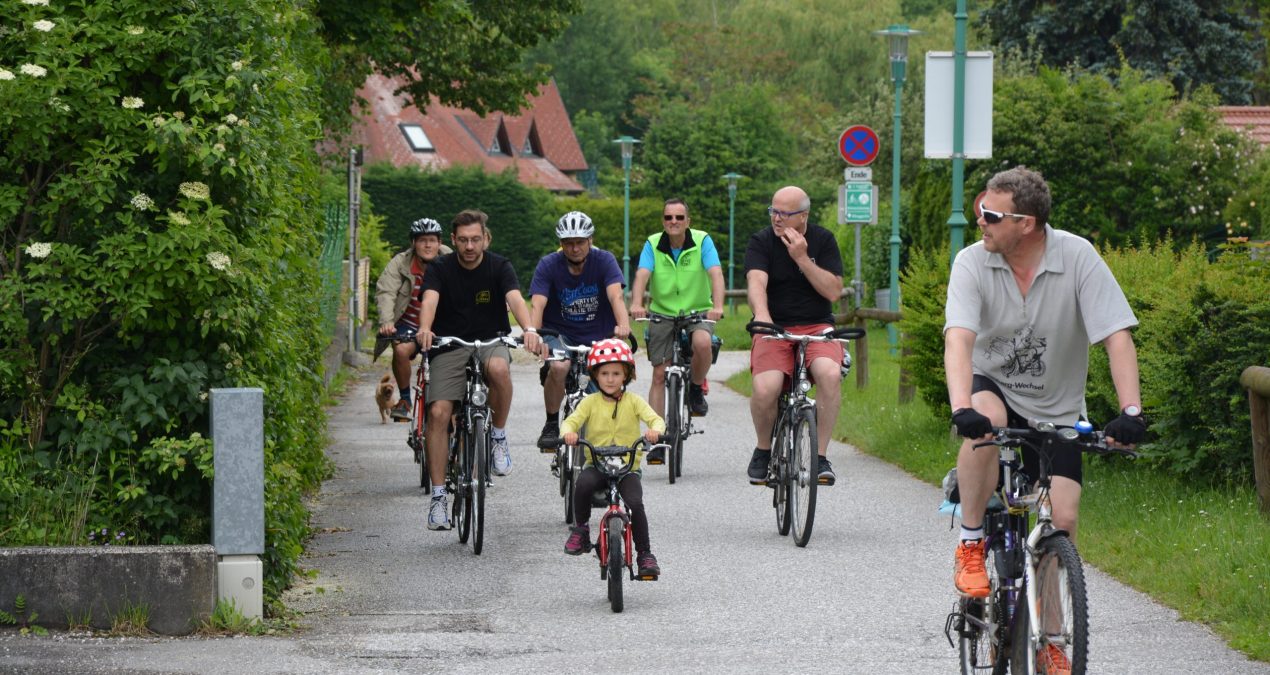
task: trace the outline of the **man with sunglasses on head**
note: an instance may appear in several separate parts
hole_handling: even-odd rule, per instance
[[[692,229],[688,208],[682,199],[672,198],[665,202],[663,210],[663,232],[650,236],[644,245],[634,277],[630,314],[635,319],[647,317],[650,311],[663,316],[675,316],[681,313],[704,311],[708,320],[717,321],[723,316],[724,282],[720,258],[712,238],[703,230]],[[708,412],[704,384],[712,362],[713,324],[697,323],[690,326],[692,356],[688,404],[692,416],[705,416]],[[666,368],[677,345],[672,322],[663,321],[649,323],[646,349],[654,369],[648,400],[659,416],[664,416],[664,385]],[[648,464],[660,464],[665,451],[656,449],[649,453]],[[645,308],[643,301],[646,287],[650,297],[649,307]]]
[[[755,321],[777,324],[790,333],[805,335],[822,333],[833,328],[832,303],[842,295],[843,264],[835,236],[825,228],[809,223],[810,197],[800,188],[787,185],[774,193],[768,211],[772,226],[752,234],[744,257],[748,299]],[[751,366],[753,389],[750,405],[757,440],[747,472],[752,485],[766,485],[771,453],[771,431],[777,417],[777,402],[786,378],[793,374],[796,345],[790,341],[764,340],[758,334],[751,339]],[[816,384],[817,434],[819,458],[818,479],[822,485],[833,485],[837,478],[825,454],[839,409],[843,347],[837,342],[808,343],[805,357],[811,375]]]
[[[988,439],[994,427],[1025,428],[1031,418],[1070,426],[1085,416],[1084,392],[1091,344],[1103,344],[1122,414],[1103,428],[1110,445],[1131,448],[1143,440],[1147,427],[1142,417],[1136,349],[1129,329],[1138,323],[1114,276],[1089,241],[1047,225],[1051,204],[1050,189],[1040,174],[1021,166],[993,175],[978,208],[982,240],[957,253],[948,285],[945,328],[945,366],[954,426],[964,439],[958,454],[957,477],[962,512],[960,542],[956,550],[954,580],[958,592],[971,597],[985,597],[989,592],[982,539],[984,511],[998,478],[998,453],[974,449],[974,443]],[[1053,457],[1051,495],[1054,525],[1075,537],[1081,488],[1081,452],[1061,448]],[[1023,457],[1025,474],[1036,476],[1036,454],[1028,452]]]
[[[530,285],[532,326],[553,329],[560,337],[544,337],[544,356],[550,348],[561,348],[561,340],[572,345],[586,345],[611,337],[625,340],[630,334],[630,323],[622,293],[625,281],[614,255],[610,252],[592,245],[595,227],[590,217],[581,211],[571,211],[558,220],[555,231],[561,249],[540,259]],[[547,419],[538,442],[559,437],[559,413],[564,393],[569,361],[545,363],[542,380]]]

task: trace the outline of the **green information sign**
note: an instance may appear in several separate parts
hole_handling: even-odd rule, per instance
[[[874,187],[872,183],[848,182],[845,185],[845,220],[849,223],[857,222],[866,223],[876,223],[876,214],[874,192]]]

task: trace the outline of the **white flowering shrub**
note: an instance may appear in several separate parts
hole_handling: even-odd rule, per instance
[[[126,529],[137,543],[208,542],[211,469],[207,393],[213,387],[259,386],[265,390],[267,493],[267,594],[284,588],[306,526],[299,495],[323,476],[319,357],[322,352],[315,288],[321,214],[310,195],[317,194],[317,77],[322,60],[317,27],[302,5],[281,0],[222,0],[207,3],[118,0],[103,12],[95,4],[27,0],[7,3],[0,34],[0,519],[0,544],[79,543],[90,529]]]

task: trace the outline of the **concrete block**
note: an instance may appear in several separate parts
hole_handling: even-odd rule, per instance
[[[210,545],[192,546],[121,546],[0,548],[0,608],[12,612],[18,594],[25,596],[28,615],[38,613],[36,624],[65,629],[71,616],[77,621],[88,618],[87,623],[96,629],[110,629],[113,618],[128,606],[148,607],[150,630],[166,635],[186,635],[212,614],[216,598],[216,550]]]
[[[260,388],[219,388],[211,390],[211,434],[214,446],[214,460],[212,544],[220,555],[258,555],[264,552],[264,523],[263,392]]]

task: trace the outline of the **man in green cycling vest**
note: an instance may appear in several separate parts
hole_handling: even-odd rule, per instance
[[[665,316],[698,311],[705,311],[709,320],[716,321],[723,316],[724,281],[719,255],[711,237],[703,230],[692,229],[687,206],[682,199],[673,198],[666,201],[663,210],[664,232],[650,236],[644,245],[634,277],[630,314],[634,318],[646,318],[650,312]],[[654,370],[648,401],[659,416],[664,416],[664,392],[665,372],[675,344],[672,323],[663,321],[649,324],[647,351]],[[689,406],[692,416],[705,416],[708,411],[703,386],[712,361],[712,324],[697,323],[691,327],[691,343],[693,354],[690,379]],[[650,464],[660,463],[655,450],[648,458]],[[645,288],[649,291],[650,301],[647,309],[643,303]]]

